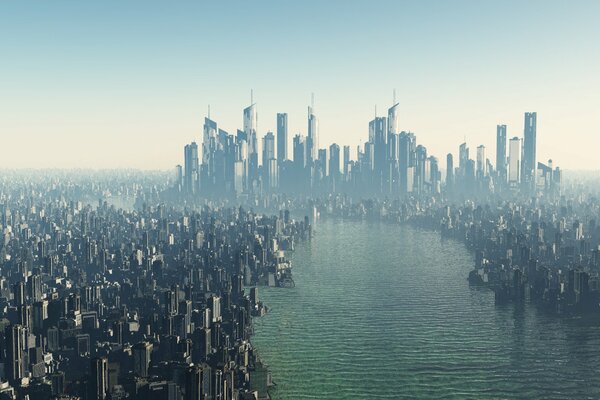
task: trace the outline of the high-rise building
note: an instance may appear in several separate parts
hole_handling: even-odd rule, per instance
[[[425,186],[427,174],[427,168],[426,164],[427,156],[427,149],[422,145],[417,145],[415,153],[415,165],[414,188],[417,194],[423,194]]]
[[[369,142],[373,144],[374,156],[374,169],[376,174],[377,184],[380,184],[381,182],[387,161],[387,134],[386,130],[387,124],[385,117],[376,117],[371,121],[369,123]]]
[[[350,146],[345,145],[343,148],[343,169],[344,179],[348,179],[350,160]]]
[[[6,357],[5,372],[9,382],[16,383],[25,376],[26,368],[26,363],[24,358],[25,340],[26,331],[22,325],[10,325],[5,328]]]
[[[448,190],[452,190],[454,183],[454,168],[453,157],[452,153],[448,153],[447,155],[446,176],[446,186]]]
[[[107,398],[109,386],[108,385],[108,360],[104,356],[99,358],[93,358],[91,361],[91,367],[89,391],[90,391],[90,399],[97,400],[103,400]]]
[[[306,145],[307,149],[307,161],[310,166],[316,160],[318,155],[319,136],[318,127],[318,120],[315,114],[312,106],[308,106],[308,132]]]
[[[275,159],[275,137],[272,132],[268,132],[263,138],[263,153],[262,158],[263,166],[266,166],[271,159]]]
[[[397,135],[400,134],[399,125],[399,103],[395,103],[393,106],[388,109],[388,136],[393,134]]]
[[[293,137],[293,161],[297,169],[304,169],[307,165],[307,153],[308,153],[305,139],[300,135],[298,134]]]
[[[340,146],[334,143],[329,147],[329,176],[331,177],[332,187],[335,191],[340,180]]]
[[[477,147],[477,156],[476,173],[477,177],[481,179],[482,178],[486,176],[487,176],[487,170],[486,157],[485,146],[481,145]]]
[[[507,129],[506,125],[497,125],[496,146],[496,169],[498,177],[499,182],[506,182],[507,174],[506,167],[507,169],[506,158],[507,134]]]
[[[404,194],[412,192],[413,186],[414,171],[411,169],[415,164],[416,137],[413,133],[401,132],[399,139],[399,170],[400,194]]]
[[[288,113],[277,113],[277,158],[280,164],[288,159],[288,121]]]
[[[467,163],[469,159],[469,148],[467,147],[467,143],[462,143],[459,147],[459,171],[460,169],[462,175],[464,175],[467,167]]]
[[[199,365],[195,365],[188,368],[185,375],[185,400],[201,400],[206,399],[209,391],[205,382],[210,380],[210,370],[206,371]]]
[[[248,190],[253,191],[257,183],[259,176],[259,163],[257,131],[257,119],[256,104],[253,103],[243,110],[243,131],[246,137],[248,158],[247,173],[248,174],[247,179]]]
[[[257,140],[257,119],[256,104],[252,103],[250,106],[246,107],[243,111],[243,131],[246,135],[247,140],[248,144],[248,153],[251,154],[258,153]]]
[[[147,377],[153,348],[152,344],[147,342],[141,342],[136,344],[132,348],[134,373],[138,376],[143,377]]]
[[[524,120],[524,131],[522,155],[522,160],[521,179],[523,184],[527,190],[534,190],[537,165],[536,167],[536,136],[537,114],[536,112],[526,112]]]
[[[517,137],[513,137],[509,142],[509,157],[508,162],[509,166],[508,177],[509,183],[511,188],[516,188],[519,183],[521,178],[520,169],[521,164],[520,160],[521,154],[521,140]]]
[[[184,162],[185,178],[184,180],[185,184],[184,186],[187,193],[196,193],[198,188],[198,178],[199,176],[198,171],[199,167],[198,152],[198,147],[195,141],[185,146],[184,153]]]

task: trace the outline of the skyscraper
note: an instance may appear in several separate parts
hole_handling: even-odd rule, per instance
[[[269,160],[275,159],[275,135],[271,132],[267,132],[263,138],[263,166],[267,165]]]
[[[256,105],[254,102],[243,110],[243,130],[246,135],[248,143],[248,153],[251,154],[258,153],[257,142],[257,118]]]
[[[288,145],[288,113],[277,113],[277,158],[280,164],[288,159],[287,153]]]
[[[263,169],[265,177],[264,183],[268,189],[273,189],[277,187],[278,177],[277,161],[275,158],[275,137],[272,132],[268,132],[263,138]]]
[[[411,168],[414,167],[416,140],[414,133],[401,132],[399,140],[399,168],[400,194],[405,194],[411,192],[413,187],[413,174]]]
[[[198,171],[199,167],[198,152],[198,147],[195,141],[190,144],[185,146],[184,151],[184,156],[185,162],[184,161],[185,178],[184,180],[185,184],[185,188],[186,192],[191,193],[196,193],[198,189]]]
[[[5,328],[6,359],[7,363],[5,364],[7,379],[8,377],[9,382],[14,383],[18,381],[24,377],[26,364],[24,359],[25,337],[25,331],[22,325],[10,325]]]
[[[506,154],[507,136],[507,129],[506,125],[497,125],[496,162],[496,169],[498,177],[498,181],[503,183],[506,182],[507,176]]]
[[[536,165],[536,136],[537,114],[536,112],[525,112],[524,125],[523,152],[521,175],[522,183],[527,190],[533,190],[535,187]]]
[[[151,359],[151,355],[153,347],[151,343],[145,342],[140,342],[133,346],[132,350],[133,352],[134,372],[137,376],[144,377],[148,377],[148,370],[150,363]]]
[[[308,106],[308,125],[307,148],[307,160],[310,166],[317,159],[318,145],[319,144],[318,137],[318,120],[315,114],[312,106]]]
[[[258,155],[257,130],[257,119],[256,104],[253,103],[243,110],[243,132],[245,133],[247,144],[248,159],[247,172],[248,175],[247,180],[248,190],[252,191],[254,188],[258,179],[258,170],[259,166]]]
[[[295,165],[298,170],[306,168],[307,163],[307,153],[308,153],[306,141],[304,139],[301,135],[298,134],[293,137],[293,161]]]
[[[348,179],[349,168],[350,162],[350,146],[346,145],[343,148],[343,169],[344,179]]]
[[[448,153],[447,156],[446,177],[446,185],[449,191],[450,190],[451,190],[453,186],[454,182],[454,170],[453,157],[452,153]]]
[[[476,174],[479,179],[483,178],[487,175],[486,166],[487,168],[486,159],[485,146],[481,145],[477,147],[477,155]]]
[[[89,391],[90,391],[90,399],[98,400],[102,400],[106,399],[108,392],[108,360],[104,356],[99,358],[93,358],[91,361],[91,367]]]
[[[520,181],[520,172],[521,140],[517,137],[513,137],[509,143],[509,157],[508,161],[509,167],[508,176],[510,188],[516,189]]]
[[[386,117],[376,117],[371,121],[369,123],[369,141],[374,145],[374,167],[377,181],[376,184],[380,185],[383,177],[383,174],[387,160],[387,142],[386,121]]]
[[[340,180],[340,146],[334,143],[329,147],[329,176],[331,177],[332,187],[335,191]]]
[[[400,133],[399,128],[399,103],[395,103],[393,106],[388,109],[388,136],[395,134],[397,135]]]

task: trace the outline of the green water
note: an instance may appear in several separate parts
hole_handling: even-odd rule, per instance
[[[495,306],[492,291],[470,288],[466,279],[474,259],[461,243],[441,239],[438,233],[397,225],[361,222],[320,221],[316,226],[316,235],[311,242],[298,246],[292,257],[296,288],[260,288],[260,297],[271,309],[270,314],[254,320],[255,334],[252,340],[265,363],[269,365],[277,386],[271,393],[274,399],[385,399],[412,398],[492,399],[515,398],[600,398],[600,327],[577,319],[558,318],[539,311],[532,306]]]

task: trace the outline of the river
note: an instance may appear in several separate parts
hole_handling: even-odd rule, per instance
[[[492,291],[468,287],[467,277],[474,264],[473,257],[461,242],[442,239],[438,233],[403,225],[366,222],[323,220],[315,224],[315,234],[312,241],[298,245],[292,256],[296,288],[259,288],[260,298],[272,309],[266,316],[254,319],[255,333],[252,340],[263,360],[269,367],[277,385],[270,393],[275,400],[316,399],[418,399],[443,398],[452,399],[545,398],[600,398],[600,326],[595,322],[549,315],[532,306],[495,306]]]

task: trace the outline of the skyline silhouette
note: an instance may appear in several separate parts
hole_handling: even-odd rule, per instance
[[[182,2],[176,8],[155,2],[76,4],[61,1],[33,6],[17,3],[0,4],[0,46],[4,54],[0,72],[1,107],[0,130],[6,148],[28,148],[28,157],[11,150],[0,162],[0,168],[59,167],[170,169],[180,158],[180,144],[201,138],[203,121],[210,103],[212,116],[225,130],[234,131],[243,125],[240,110],[247,105],[251,88],[257,105],[259,137],[276,129],[276,113],[289,113],[289,132],[307,134],[304,115],[314,92],[322,141],[357,146],[365,135],[376,104],[383,111],[391,105],[395,88],[401,130],[414,131],[433,154],[443,155],[465,138],[471,146],[482,144],[493,148],[496,124],[507,124],[509,138],[521,131],[521,112],[533,109],[539,113],[540,154],[552,154],[565,170],[598,169],[591,140],[600,121],[597,111],[600,80],[595,73],[600,66],[594,42],[600,33],[594,19],[600,9],[598,2],[520,2],[482,3],[468,0],[445,4],[436,2],[379,2],[374,6],[360,2],[265,3],[261,8],[242,2],[225,5]],[[565,135],[569,136],[570,146],[564,146]]]

